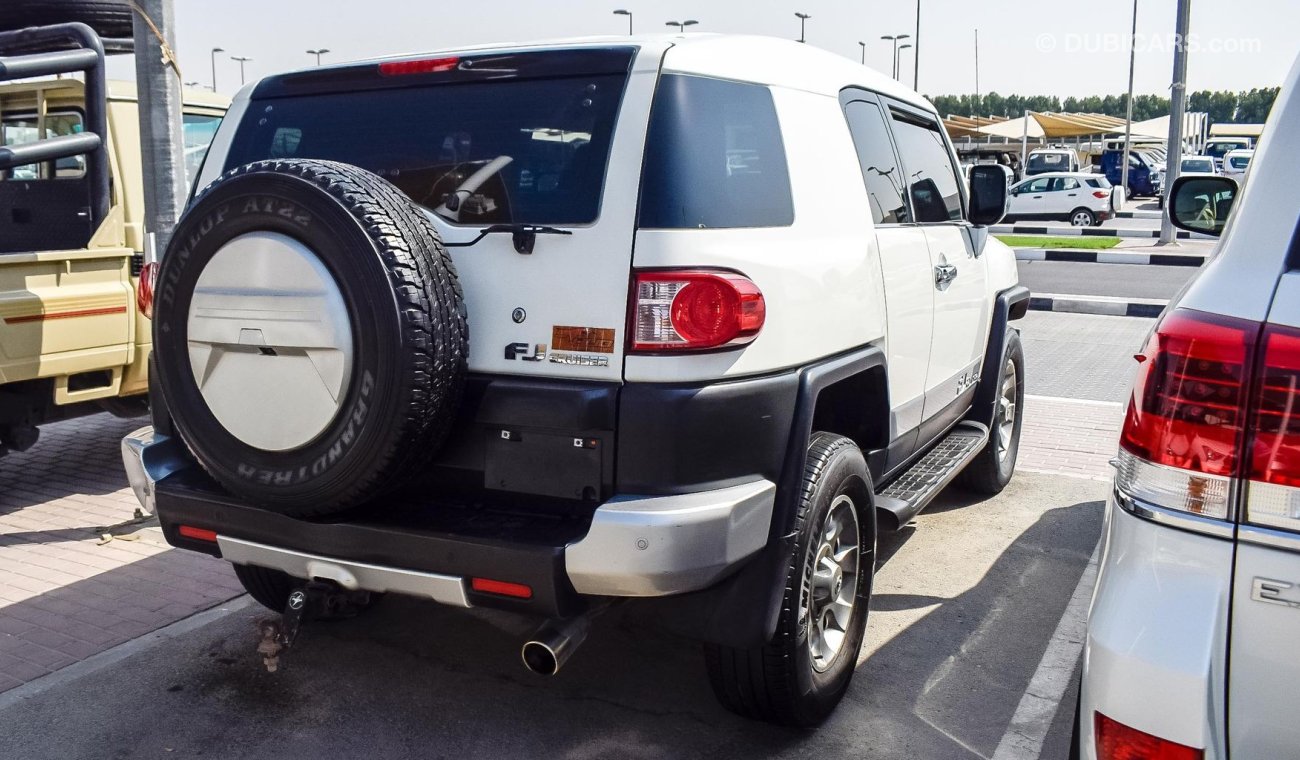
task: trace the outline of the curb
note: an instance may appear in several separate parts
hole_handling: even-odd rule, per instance
[[[1160,239],[1160,230],[1138,230],[1062,227],[1054,228],[1014,225],[1010,226],[1000,225],[989,228],[992,234],[1030,235],[1037,236],[1102,237]],[[1213,236],[1192,233],[1180,229],[1176,234],[1178,240],[1215,240]]]
[[[1163,218],[1163,212],[1157,211],[1121,211],[1116,213],[1116,218],[1135,219],[1153,219],[1158,220]]]
[[[1201,267],[1209,257],[1190,254],[1142,253],[1131,253],[1115,250],[1016,248],[1015,253],[1017,261],[1036,261],[1123,264]]]
[[[1048,294],[1031,295],[1029,310],[1113,316],[1146,317],[1157,317],[1162,313],[1168,302],[1164,300],[1093,296]]]

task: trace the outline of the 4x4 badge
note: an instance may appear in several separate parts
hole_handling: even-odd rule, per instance
[[[508,344],[505,348],[504,354],[504,358],[508,360],[519,360],[535,362],[546,360],[547,350],[547,344],[537,344],[530,348],[530,344],[517,342]]]

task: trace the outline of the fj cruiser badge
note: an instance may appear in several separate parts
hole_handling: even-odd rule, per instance
[[[534,346],[524,343],[515,342],[507,345],[504,352],[504,358],[508,360],[520,360],[533,362],[544,361],[547,355],[547,348],[546,344],[537,344]]]

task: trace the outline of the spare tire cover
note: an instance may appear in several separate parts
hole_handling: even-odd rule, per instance
[[[400,484],[435,454],[451,428],[464,384],[468,346],[466,311],[453,264],[428,216],[389,182],[356,167],[325,160],[264,161],[231,170],[206,188],[180,220],[162,260],[156,290],[154,325],[155,374],[179,433],[202,466],[229,491],[261,506],[295,516],[323,515],[359,505]]]

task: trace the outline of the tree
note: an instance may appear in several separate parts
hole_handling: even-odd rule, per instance
[[[931,100],[942,115],[1021,117],[1025,110],[1048,112],[1097,113],[1122,118],[1126,115],[1127,95],[1068,97],[1062,102],[1057,96],[1004,96],[992,91],[985,96],[957,95],[934,96]],[[1256,88],[1245,92],[1215,91],[1199,91],[1189,94],[1188,111],[1207,113],[1210,123],[1262,123],[1266,121],[1280,88]],[[1168,115],[1170,106],[1168,98],[1160,95],[1148,94],[1134,97],[1133,119],[1142,121]]]

